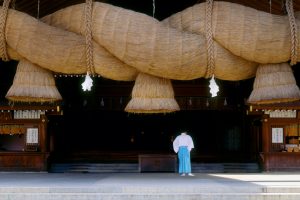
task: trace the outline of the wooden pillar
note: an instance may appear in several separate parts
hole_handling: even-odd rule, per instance
[[[46,116],[45,115],[41,115],[41,123],[39,124],[39,128],[40,134],[39,132],[40,140],[40,152],[44,153],[47,152],[48,152],[47,143],[48,143],[47,138],[47,124],[48,120]]]
[[[269,120],[267,116],[265,114],[262,118],[262,149],[263,153],[267,153],[270,152],[270,143],[269,130],[270,132],[269,128],[270,126],[269,124]]]

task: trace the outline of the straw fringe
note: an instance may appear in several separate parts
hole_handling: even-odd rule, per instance
[[[63,100],[55,85],[55,82],[51,72],[45,69],[43,69],[31,63],[26,60],[22,59],[19,63],[17,69],[13,82],[13,84],[10,88],[6,95],[6,98],[11,101],[22,102],[51,102]]]
[[[141,98],[133,98],[128,104],[125,109],[126,112],[135,113],[168,113],[173,112],[181,110],[180,109],[175,99],[163,98],[153,98],[149,99]]]
[[[57,92],[54,91],[52,87],[32,86],[28,87],[22,86],[17,86],[19,87],[14,87],[10,90],[9,91],[6,96],[7,99],[14,102],[52,102],[59,101],[62,99],[57,99]],[[32,96],[32,94],[37,94],[37,96]],[[45,92],[40,92],[43,91]]]
[[[272,64],[260,65],[257,71],[257,74],[254,83],[254,88],[248,100],[249,103],[254,104],[277,103],[295,101],[300,99],[300,91],[298,87],[290,65],[286,63],[282,63],[280,64]]]
[[[132,93],[134,97],[140,97],[147,98],[151,97],[155,98],[159,98],[163,96],[165,98],[173,98],[174,94],[170,80],[157,77],[141,73],[142,74],[139,74],[136,80]]]
[[[174,98],[174,94],[172,86],[170,80],[152,76],[147,74],[140,73],[137,78],[134,85],[132,93],[132,98],[127,105],[125,109],[126,112],[137,113],[168,113],[180,110],[179,106]]]
[[[283,86],[269,87],[259,88],[252,91],[251,95],[249,98],[248,102],[251,104],[262,104],[279,103],[296,101],[300,99],[300,95],[298,86],[292,85],[281,85]]]

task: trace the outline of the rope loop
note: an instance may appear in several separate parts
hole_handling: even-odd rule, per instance
[[[297,63],[298,45],[297,28],[297,26],[294,14],[293,4],[293,0],[286,0],[286,8],[290,25],[291,37],[291,60],[290,64],[293,65],[294,65]]]
[[[215,67],[214,56],[213,36],[212,25],[212,20],[213,4],[213,0],[207,0],[206,3],[206,17],[205,32],[207,51],[207,70],[205,76],[205,78],[208,78],[213,76]]]
[[[4,61],[9,61],[8,53],[7,53],[6,36],[5,31],[6,27],[7,15],[8,15],[9,5],[11,0],[5,0],[3,1],[2,10],[0,14],[0,47],[1,59]]]
[[[93,55],[92,36],[92,10],[93,0],[86,0],[85,7],[85,34],[86,52],[87,71],[88,74],[94,75],[95,73],[94,65],[93,60]]]

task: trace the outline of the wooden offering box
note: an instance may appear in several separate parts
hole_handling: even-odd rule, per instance
[[[300,129],[300,122],[299,113],[298,109],[277,109],[273,107],[275,110],[261,109],[262,113],[262,152],[260,153],[261,163],[264,171],[300,171],[300,155],[299,151]]]
[[[1,112],[0,113],[0,171],[47,171],[49,153],[47,139],[47,119],[45,109],[40,108],[32,110],[33,106],[26,109],[20,109],[14,108],[14,110],[10,107],[0,107]]]
[[[177,170],[177,155],[157,154],[141,154],[143,155],[139,155],[139,168],[140,172],[176,172]]]

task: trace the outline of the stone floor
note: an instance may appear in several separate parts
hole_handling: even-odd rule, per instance
[[[191,199],[210,200],[220,199],[225,200],[251,200],[255,199],[262,200],[300,200],[300,172],[294,173],[214,173],[196,173],[194,177],[185,176],[184,178],[175,173],[28,173],[15,172],[17,173],[0,172],[0,200],[57,200],[61,199],[66,200],[109,200],[115,200],[132,199],[136,200],[147,199],[158,199],[162,200],[169,199],[176,200],[183,199],[187,200]]]

